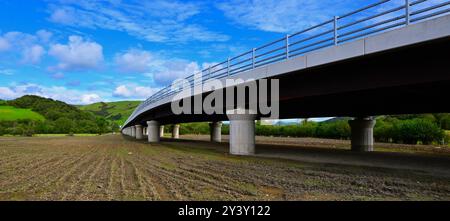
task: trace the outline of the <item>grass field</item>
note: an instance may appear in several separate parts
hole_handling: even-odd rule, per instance
[[[232,156],[212,148],[186,146],[184,142],[166,142],[155,144],[125,138],[120,135],[106,135],[93,137],[0,137],[0,200],[203,200],[382,200],[450,200],[450,182],[449,178],[407,170],[297,162],[284,160]]]
[[[132,113],[137,106],[142,102],[140,101],[121,101],[117,102],[101,102],[83,106],[79,106],[80,109],[83,110],[89,111],[97,115],[102,116],[110,120],[114,121],[120,125],[122,125],[126,120]]]
[[[21,119],[42,120],[46,119],[41,115],[29,109],[25,109],[17,108],[10,106],[0,106],[0,121],[12,121]]]

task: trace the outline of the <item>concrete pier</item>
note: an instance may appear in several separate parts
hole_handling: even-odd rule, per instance
[[[135,125],[135,128],[136,134],[135,138],[139,140],[144,138],[143,135],[143,126],[141,125]]]
[[[220,122],[213,122],[209,124],[210,128],[210,138],[211,142],[221,142],[221,130],[222,122],[218,121]]]
[[[136,130],[135,126],[131,126],[131,135],[132,137],[136,137]]]
[[[164,125],[161,125],[159,128],[159,135],[160,137],[164,137]]]
[[[351,150],[353,151],[366,152],[373,151],[373,145],[374,141],[373,134],[373,129],[375,125],[376,121],[371,118],[373,117],[358,117],[352,120],[349,120],[349,124],[351,128]]]
[[[157,121],[151,120],[153,121],[147,121],[147,125],[148,125],[147,129],[148,137],[148,142],[159,142],[160,140],[160,129],[159,122]]]
[[[257,116],[255,111],[251,110],[235,109],[237,110],[233,110],[227,111],[227,115],[230,121],[230,154],[237,155],[251,155],[255,153],[255,120]]]
[[[172,138],[177,139],[179,139],[179,130],[180,126],[179,124],[175,124],[174,126],[173,124],[172,134]]]

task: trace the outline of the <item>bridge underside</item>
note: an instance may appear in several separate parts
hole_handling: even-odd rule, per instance
[[[301,56],[290,58],[262,67],[254,67],[247,71],[242,71],[229,76],[229,80],[250,80],[254,78],[273,78],[279,80],[279,112],[274,119],[344,116],[355,117],[348,122],[351,129],[351,148],[355,151],[373,151],[373,131],[376,121],[370,116],[390,114],[410,114],[440,112],[450,112],[448,102],[450,83],[450,14],[440,17],[360,39],[309,52]],[[135,137],[136,131],[140,133],[142,125],[147,133],[149,142],[158,142],[160,125],[188,122],[211,121],[211,140],[219,141],[220,130],[219,121],[230,120],[230,154],[247,155],[255,153],[255,120],[262,117],[260,108],[255,112],[255,107],[260,107],[259,98],[268,96],[254,95],[255,81],[244,84],[222,89],[223,101],[227,101],[230,90],[239,91],[249,85],[247,95],[239,94],[239,98],[246,98],[246,105],[237,105],[235,92],[235,103],[218,104],[223,113],[205,114],[207,113],[174,115],[171,108],[172,96],[162,91],[156,101],[142,105],[127,121],[124,133]],[[209,97],[207,92],[190,98],[193,105],[192,109],[202,110],[200,101]],[[234,114],[226,110],[247,109],[245,114]],[[285,46],[287,55],[289,52],[288,37]],[[255,55],[253,51],[251,60],[255,63]],[[175,136],[179,127],[173,127]],[[219,78],[222,83],[226,82],[224,78]],[[227,71],[231,67],[228,60]]]
[[[450,112],[449,105],[446,105],[448,99],[450,84],[450,37],[411,46],[394,49],[371,55],[367,55],[343,61],[276,76],[280,81],[280,119],[314,117],[347,116],[368,116],[390,114],[405,114],[443,112]],[[135,119],[134,124],[145,124],[149,120],[157,120],[162,124],[209,121],[223,121],[228,119],[225,114],[212,115],[200,114],[174,115],[171,110],[170,104],[166,104],[145,113]]]

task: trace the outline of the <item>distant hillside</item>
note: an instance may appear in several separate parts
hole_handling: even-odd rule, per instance
[[[96,118],[92,114],[80,110],[76,107],[72,105],[64,103],[64,102],[32,95],[28,95],[12,100],[7,101],[7,105],[22,109],[29,109],[42,115],[48,120],[56,120],[60,118],[67,118],[74,121],[83,120],[91,120]]]
[[[8,121],[23,120],[27,119],[32,120],[38,120],[42,121],[46,119],[42,116],[42,115],[31,110],[30,109],[16,108],[12,106],[0,106],[0,121]]]
[[[35,133],[41,133],[50,134],[61,133],[65,134],[72,133],[97,133],[99,134],[109,132],[118,129],[117,125],[112,124],[102,117],[95,115],[88,111],[81,110],[75,106],[59,101],[32,95],[27,95],[13,100],[9,100],[0,105],[0,135],[6,134],[23,135],[31,135]]]
[[[88,111],[98,116],[102,116],[108,120],[113,121],[120,125],[123,125],[127,118],[131,115],[134,110],[142,101],[121,101],[117,102],[101,102],[83,106],[78,107],[82,110]]]

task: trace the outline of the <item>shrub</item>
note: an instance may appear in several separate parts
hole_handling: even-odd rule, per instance
[[[345,120],[339,120],[341,121],[327,122],[321,122],[317,128],[317,129],[316,133],[318,137],[326,138],[343,139],[349,139],[351,132],[350,127],[347,121]]]
[[[390,142],[391,138],[392,139],[394,123],[393,122],[385,121],[381,119],[379,120],[377,120],[377,121],[374,128],[374,138],[376,141],[385,142]]]
[[[404,143],[411,144],[417,144],[420,140],[424,144],[429,144],[434,141],[439,142],[444,138],[444,131],[441,129],[434,123],[429,120],[423,119],[412,119],[408,120],[400,121],[393,126],[393,139],[398,142],[400,141]]]

